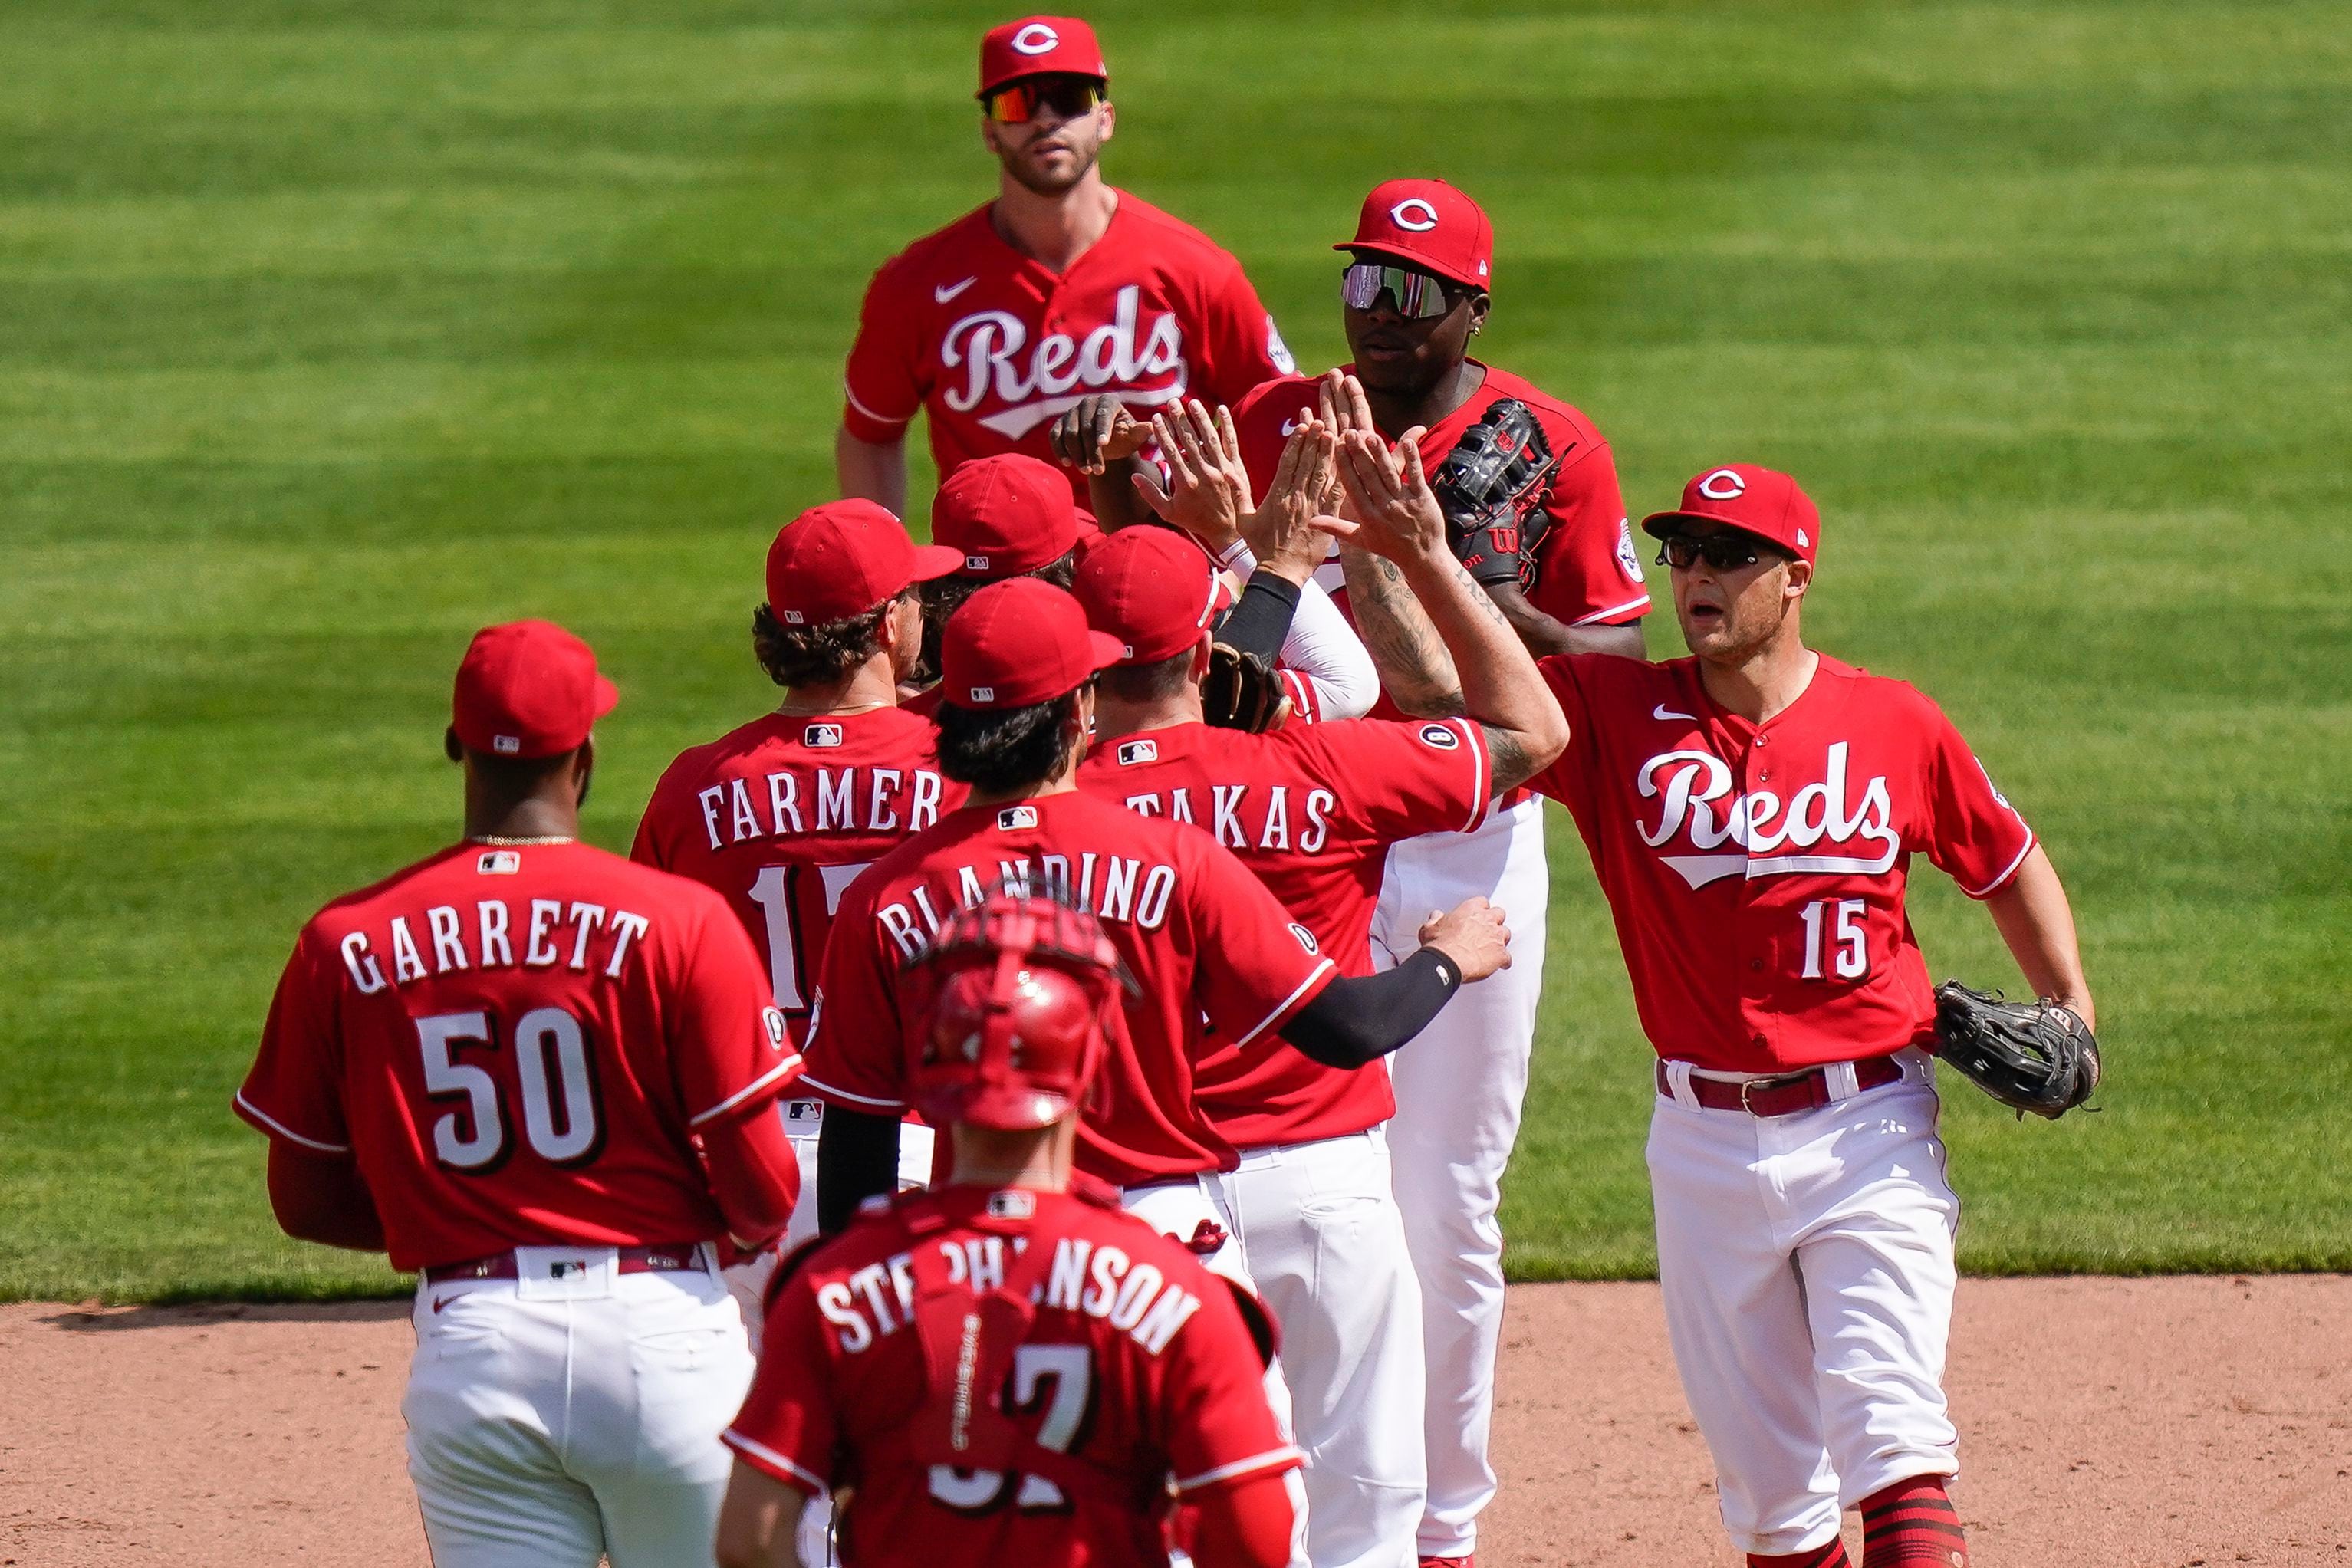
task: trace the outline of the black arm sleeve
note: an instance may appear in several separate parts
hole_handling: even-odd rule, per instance
[[[900,1122],[897,1116],[864,1113],[826,1105],[819,1136],[818,1166],[818,1214],[820,1232],[830,1237],[843,1230],[866,1197],[896,1191]]]
[[[1396,1050],[1418,1034],[1461,986],[1460,973],[1452,960],[1433,947],[1422,947],[1395,967],[1376,975],[1334,979],[1283,1028],[1284,1039],[1317,1062],[1340,1069],[1360,1068]]]
[[[1301,588],[1262,568],[1254,572],[1236,604],[1216,626],[1215,639],[1243,652],[1257,653],[1270,664],[1278,663],[1279,652],[1287,636],[1301,594]]]

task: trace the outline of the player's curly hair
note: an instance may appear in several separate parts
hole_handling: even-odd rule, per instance
[[[1076,709],[1077,691],[1037,704],[1010,709],[968,709],[942,701],[935,710],[940,770],[949,778],[980,791],[1003,791],[1047,781],[1062,769],[1069,747],[1066,734]]]
[[[904,592],[864,613],[813,626],[788,625],[775,616],[770,604],[763,601],[753,611],[751,639],[756,658],[772,681],[781,688],[828,684],[841,680],[873,656],[879,647],[878,631],[885,617],[907,596]]]
[[[916,685],[929,685],[940,679],[941,639],[947,620],[973,594],[994,580],[1010,580],[954,574],[924,581],[915,588],[924,608],[924,627],[921,651],[916,666],[907,678]],[[1021,576],[1034,577],[1068,591],[1076,579],[1076,553],[1074,549]]]

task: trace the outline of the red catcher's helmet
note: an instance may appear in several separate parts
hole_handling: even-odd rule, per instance
[[[1123,971],[1116,949],[1091,915],[1048,898],[1003,890],[950,917],[908,970],[914,991],[917,1056],[911,1077],[914,1103],[933,1124],[961,1123],[999,1130],[1034,1130],[1065,1117],[1082,1101],[1107,1046],[1107,1030],[1119,1027],[1118,1007]]]

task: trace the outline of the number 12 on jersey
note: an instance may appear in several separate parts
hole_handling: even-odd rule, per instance
[[[1833,957],[1835,974],[1842,979],[1858,979],[1867,972],[1866,930],[1864,922],[1867,904],[1864,899],[1815,900],[1802,906],[1799,915],[1804,926],[1804,955],[1801,978],[1823,979],[1824,926],[1833,916],[1835,950]]]
[[[750,899],[763,910],[773,1004],[790,1017],[804,1016],[808,1006],[803,980],[811,967],[803,961],[806,951],[795,894],[803,873],[814,868],[821,879],[824,913],[828,925],[848,886],[872,862],[859,862],[842,865],[770,865],[761,869],[749,891]]]

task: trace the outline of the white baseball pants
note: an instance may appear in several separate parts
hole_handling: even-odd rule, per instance
[[[1299,1445],[1307,1455],[1307,1555],[1314,1568],[1414,1568],[1426,1487],[1421,1424],[1424,1391],[1420,1299],[1391,1187],[1390,1160],[1382,1129],[1338,1138],[1241,1152],[1238,1167],[1221,1178],[1248,1272],[1282,1326],[1282,1362]]]
[[[1421,1290],[1426,1393],[1424,1420],[1427,1500],[1417,1540],[1423,1555],[1462,1556],[1475,1551],[1476,1518],[1495,1495],[1497,1480],[1487,1457],[1496,1362],[1504,1307],[1499,1186],[1519,1127],[1544,967],[1549,887],[1539,798],[1528,798],[1470,834],[1432,834],[1391,845],[1372,930],[1374,961],[1383,967],[1413,952],[1425,919],[1476,894],[1504,908],[1512,935],[1513,967],[1459,990],[1423,1033],[1390,1058],[1399,1111],[1389,1130],[1395,1194]]]
[[[1929,1059],[1906,1051],[1903,1080],[1808,1112],[1771,1119],[1699,1107],[1680,1079],[1656,1103],[1648,1147],[1667,1328],[1685,1396],[1716,1461],[1721,1513],[1734,1545],[1745,1552],[1784,1556],[1823,1545],[1838,1531],[1841,1511],[1906,1478],[1957,1473],[1956,1437],[1941,1385],[1954,1292],[1958,1201],[1948,1185]]]
[[[420,1284],[413,1314],[417,1342],[404,1404],[410,1469],[435,1568],[711,1568],[716,1524],[732,1459],[717,1437],[742,1403],[753,1369],[740,1319],[712,1260],[702,1271],[618,1274],[614,1249],[519,1248],[522,1280]]]
[[[1200,1260],[1203,1267],[1243,1286],[1263,1301],[1264,1296],[1250,1273],[1238,1236],[1238,1225],[1218,1175],[1209,1174],[1123,1190],[1122,1207],[1163,1234],[1188,1245],[1206,1220],[1226,1235],[1223,1245]],[[1278,1357],[1267,1369],[1263,1384],[1277,1428],[1286,1441],[1295,1441],[1292,1404],[1282,1359]],[[1307,1535],[1309,1524],[1307,1497],[1300,1470],[1286,1471],[1285,1484],[1294,1509],[1291,1568],[1307,1568]]]

